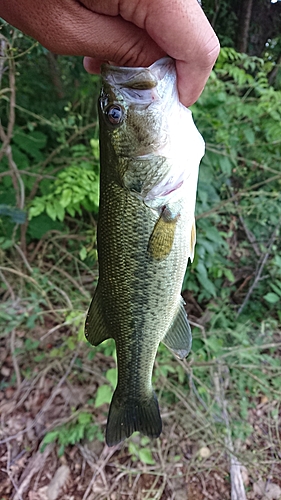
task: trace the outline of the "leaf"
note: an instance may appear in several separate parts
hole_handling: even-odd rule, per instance
[[[57,217],[57,213],[54,207],[53,203],[51,203],[49,202],[46,206],[46,211],[48,216],[54,221],[55,221]]]
[[[229,176],[231,174],[232,170],[232,164],[231,162],[227,156],[219,156],[219,164],[221,169],[223,173]]]
[[[66,188],[68,189],[63,190],[62,194],[60,198],[60,203],[63,208],[65,208],[71,203],[72,197],[72,191],[70,188]]]
[[[217,338],[214,336],[213,336],[206,339],[205,342],[210,348],[214,353],[214,354],[218,356],[222,351],[223,347],[223,343],[222,339]]]
[[[253,491],[255,496],[262,496],[263,499],[270,500],[279,500],[281,496],[281,490],[280,486],[272,482],[265,482],[261,480],[263,479],[259,479],[256,483],[253,484]]]
[[[109,368],[111,369],[107,370],[106,375],[107,380],[109,381],[113,388],[115,388],[117,384],[117,368]]]
[[[226,278],[232,283],[235,281],[235,278],[231,270],[226,268],[223,271]]]
[[[280,302],[280,297],[276,294],[272,292],[268,292],[270,293],[267,293],[264,297],[265,300],[270,303],[274,304],[278,302],[279,300]]]
[[[56,471],[48,486],[47,487],[46,491],[47,499],[50,500],[56,500],[58,499],[63,488],[68,482],[70,477],[70,468],[66,465],[61,465]]]
[[[276,266],[280,268],[281,270],[281,257],[279,255],[275,255],[274,259]]]
[[[83,246],[80,251],[79,254],[81,260],[84,261],[86,259],[87,255],[87,250],[85,246]]]
[[[281,283],[280,281],[276,281],[274,285],[274,283],[271,283],[270,285],[274,293],[275,292],[281,299]]]
[[[207,273],[207,271],[202,261],[200,261],[196,267],[197,275],[198,280],[205,290],[209,293],[214,296],[216,296],[216,290],[213,284],[209,279]]]
[[[33,216],[29,223],[28,228],[28,233],[31,238],[40,240],[48,231],[53,230],[61,231],[66,230],[65,226],[61,222],[56,220],[52,220],[48,215],[44,213],[39,213],[41,214],[37,216]]]
[[[110,403],[112,396],[112,389],[110,386],[106,384],[98,387],[95,403],[95,407],[97,408],[102,405],[106,403]]]
[[[90,413],[86,412],[81,412],[78,417],[78,422],[82,425],[88,425],[92,420],[92,415]]]
[[[244,135],[246,139],[249,144],[254,144],[255,140],[255,135],[254,131],[250,128],[245,128],[244,131]]]
[[[31,220],[32,218],[37,216],[41,214],[45,209],[45,205],[43,200],[39,198],[33,200],[33,205],[30,207],[29,212],[29,219]]]
[[[21,150],[29,154],[33,158],[37,161],[42,161],[43,156],[40,150],[46,146],[47,136],[43,133],[38,131],[34,131],[27,134],[19,129],[14,133],[13,140]]]
[[[149,448],[141,448],[138,453],[140,460],[144,463],[148,465],[154,465],[155,463],[155,461]]]
[[[64,219],[65,215],[65,211],[63,207],[60,202],[61,201],[55,200],[54,199],[54,204],[58,220],[62,222]]]
[[[53,442],[58,438],[59,432],[58,430],[54,430],[49,432],[45,435],[43,440],[43,444],[48,444]]]

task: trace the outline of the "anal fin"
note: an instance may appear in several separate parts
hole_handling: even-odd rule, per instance
[[[100,304],[99,291],[98,286],[93,297],[86,319],[85,326],[85,334],[86,338],[92,345],[97,346],[104,341],[111,337],[108,333],[107,327],[105,323],[102,311]]]
[[[192,342],[192,338],[191,329],[188,321],[187,314],[184,308],[184,304],[183,299],[181,299],[177,312],[171,325],[166,335],[162,341],[169,349],[171,349],[178,358],[183,359],[188,355],[191,349]]]

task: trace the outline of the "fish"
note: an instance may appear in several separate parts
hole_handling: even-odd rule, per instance
[[[179,102],[175,61],[167,56],[148,67],[129,68],[103,64],[101,69],[102,87],[99,99],[100,155],[100,199],[97,238],[99,269],[99,280],[86,319],[85,334],[88,341],[95,346],[110,338],[115,339],[118,373],[117,385],[110,405],[106,429],[106,442],[108,446],[117,445],[136,431],[151,438],[158,438],[162,431],[162,422],[157,398],[152,386],[152,373],[158,347],[161,341],[181,360],[190,353],[192,338],[191,331],[181,294],[181,288],[188,261],[193,259],[196,234],[194,218],[199,164],[204,152],[204,141],[194,124],[191,111]]]

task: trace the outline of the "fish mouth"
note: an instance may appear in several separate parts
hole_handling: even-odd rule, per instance
[[[143,67],[120,67],[109,64],[103,64],[101,67],[101,74],[105,83],[114,91],[114,88],[120,91],[129,103],[149,104],[163,99],[167,92],[167,87],[170,86],[171,81],[176,79],[175,63],[173,59],[169,57],[164,57],[147,68]]]
[[[139,80],[143,79],[144,82],[150,82],[155,84],[152,86],[156,86],[158,81],[163,79],[167,72],[168,72],[175,67],[175,63],[173,59],[167,56],[157,61],[148,67],[135,67],[117,66],[107,63],[102,64],[101,69],[101,74],[106,80],[112,76],[116,84],[125,84],[129,86],[131,82],[134,84],[134,80]]]

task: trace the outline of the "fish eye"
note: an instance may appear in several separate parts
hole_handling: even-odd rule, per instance
[[[121,107],[121,106],[115,104],[108,106],[105,110],[105,115],[112,126],[113,125],[119,125],[122,123],[123,119],[123,110]]]

